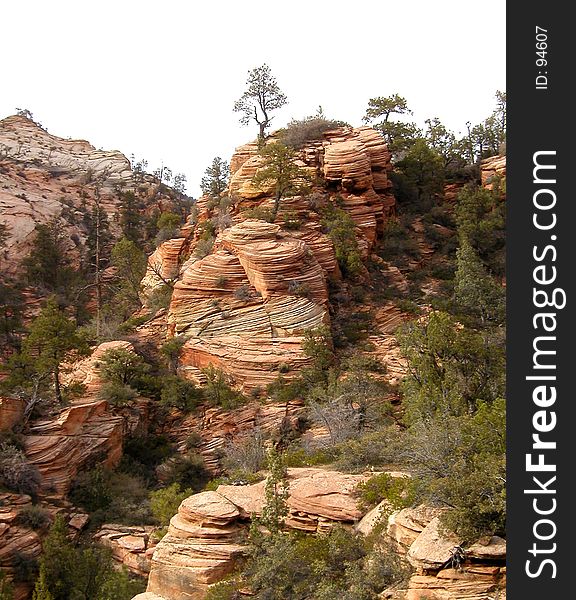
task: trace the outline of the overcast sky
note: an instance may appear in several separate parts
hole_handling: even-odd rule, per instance
[[[99,148],[147,159],[151,170],[163,163],[174,171],[186,173],[189,193],[197,197],[202,174],[215,155],[229,161],[234,148],[257,137],[257,126],[242,127],[231,107],[244,91],[248,70],[267,62],[290,102],[274,116],[273,129],[283,126],[291,119],[312,115],[321,104],[326,115],[359,126],[370,98],[398,93],[406,98],[419,125],[428,117],[438,117],[456,133],[465,131],[465,121],[480,122],[493,111],[495,90],[505,90],[505,0],[484,0],[480,3],[460,0],[223,0],[95,0],[1,0],[0,5],[2,67],[0,74],[0,119],[14,113],[16,107],[29,109],[48,130],[57,136],[86,139]]]

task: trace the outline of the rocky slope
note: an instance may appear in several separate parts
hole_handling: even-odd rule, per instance
[[[64,139],[49,133],[33,121],[23,116],[11,116],[0,121],[0,222],[7,225],[9,236],[2,252],[2,268],[5,276],[18,274],[20,261],[29,254],[35,235],[35,226],[57,218],[66,236],[69,256],[77,262],[86,238],[82,222],[84,212],[91,210],[97,194],[113,228],[117,231],[115,223],[120,200],[117,190],[134,190],[139,187],[147,202],[161,205],[168,200],[159,190],[157,182],[150,176],[145,176],[139,180],[135,177],[129,160],[121,152],[98,150],[87,141]]]
[[[263,389],[281,374],[288,380],[296,375],[309,361],[302,351],[303,334],[329,322],[327,281],[341,277],[333,243],[323,230],[318,205],[341,207],[352,219],[361,254],[366,258],[387,221],[394,212],[395,201],[387,174],[391,168],[390,155],[380,135],[372,129],[347,127],[325,132],[322,140],[307,143],[298,152],[298,164],[322,184],[315,186],[316,196],[284,198],[274,223],[247,217],[245,211],[258,207],[260,211],[272,208],[271,190],[254,187],[251,180],[263,163],[255,142],[238,148],[231,161],[231,174],[228,193],[232,201],[227,224],[222,225],[221,211],[215,212],[206,197],[198,201],[199,223],[216,222],[219,229],[210,254],[201,259],[196,254],[199,228],[188,230],[188,236],[167,241],[149,258],[147,273],[143,281],[143,298],[150,297],[153,290],[169,282],[174,287],[168,315],[169,335],[182,336],[186,340],[180,358],[180,374],[202,382],[202,369],[210,364],[222,369],[233,384],[245,391]]]
[[[147,592],[138,596],[134,600],[202,600],[210,586],[231,572],[246,553],[246,537],[250,519],[260,514],[264,503],[264,481],[256,484],[243,486],[221,485],[216,491],[202,492],[184,500],[172,520],[167,534],[157,546],[152,556],[152,562]],[[406,600],[485,600],[505,595],[505,541],[497,537],[481,540],[467,548],[460,548],[458,539],[442,533],[438,523],[441,509],[420,506],[394,512],[389,516],[382,535],[382,541],[390,541],[398,553],[407,557],[415,571],[401,595]],[[336,524],[352,527],[366,535],[372,532],[380,520],[384,505],[380,505],[365,514],[359,510],[353,492],[358,483],[367,479],[373,473],[353,475],[319,469],[289,469],[290,495],[288,500],[289,512],[285,525],[290,529],[311,533],[326,533]],[[391,476],[404,476],[400,472]]]

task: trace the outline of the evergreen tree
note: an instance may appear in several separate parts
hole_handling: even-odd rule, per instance
[[[258,124],[259,128],[258,138],[260,143],[264,142],[266,130],[272,119],[271,112],[280,108],[288,102],[285,95],[280,89],[275,78],[272,74],[269,66],[265,64],[248,72],[247,89],[242,96],[234,105],[234,111],[243,113],[240,119],[240,124],[247,125],[253,120]]]
[[[456,303],[465,313],[474,315],[479,317],[483,326],[488,321],[502,324],[505,308],[505,295],[504,290],[489,274],[468,239],[464,236],[457,251],[457,267],[454,290]]]
[[[420,136],[420,130],[414,123],[392,120],[392,115],[412,115],[412,111],[408,107],[406,99],[394,93],[391,97],[378,97],[370,99],[363,121],[381,132],[385,139],[389,149],[394,155],[398,155],[409,148],[412,144],[414,140]]]
[[[285,519],[288,513],[288,508],[287,501],[289,497],[289,488],[287,470],[284,463],[282,454],[272,447],[268,453],[268,468],[269,474],[266,480],[265,487],[265,503],[262,509],[262,515],[260,521],[273,535],[279,533],[283,528]]]
[[[52,297],[30,326],[29,334],[23,345],[22,356],[40,378],[50,377],[53,382],[57,402],[62,402],[61,378],[61,366],[63,362],[68,361],[80,355],[88,354],[88,348],[83,338],[78,334],[76,323],[66,317]]]
[[[281,143],[277,142],[265,146],[259,151],[264,160],[262,165],[251,180],[255,187],[271,186],[274,191],[274,206],[272,214],[272,221],[276,218],[280,205],[281,199],[291,194],[302,192],[309,180],[307,172],[295,163],[296,154],[293,149]]]
[[[146,271],[147,260],[145,255],[134,242],[123,236],[115,245],[112,250],[111,257],[111,263],[115,270],[116,283],[113,301],[116,311],[121,313],[125,317],[129,316],[135,308],[140,307],[140,300],[139,296],[140,288],[140,283]]]
[[[205,174],[201,182],[201,188],[203,193],[213,198],[219,198],[226,188],[227,186],[229,175],[229,165],[219,157],[215,157],[213,160],[211,165],[205,170]]]
[[[73,291],[78,278],[76,271],[72,268],[66,241],[66,237],[59,220],[55,218],[45,224],[36,225],[36,236],[33,248],[29,256],[23,262],[29,284],[43,288],[49,294],[57,294],[67,303],[73,299]]]
[[[143,203],[132,191],[121,192],[119,209],[120,219],[120,225],[124,237],[128,240],[138,245],[143,242],[143,238],[142,233],[144,225],[144,220],[142,212],[144,208]]]

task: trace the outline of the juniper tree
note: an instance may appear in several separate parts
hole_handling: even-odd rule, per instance
[[[240,99],[235,102],[233,111],[242,113],[240,124],[247,125],[253,120],[258,124],[259,128],[258,140],[262,143],[265,138],[265,133],[272,119],[271,112],[280,108],[288,102],[285,95],[280,89],[268,65],[264,64],[259,67],[249,71],[246,90]]]

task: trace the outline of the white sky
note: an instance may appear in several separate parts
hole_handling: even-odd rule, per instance
[[[184,0],[93,0],[0,0],[0,119],[14,113],[16,107],[29,109],[50,132],[58,136],[86,139],[98,148],[119,150],[149,160],[149,171],[163,163],[174,171],[187,174],[189,194],[198,196],[201,177],[215,155],[229,161],[234,148],[257,137],[257,126],[241,127],[232,106],[244,91],[248,70],[267,62],[289,102],[272,121],[273,129],[316,112],[320,104],[326,116],[359,126],[370,98],[398,93],[406,98],[417,122],[436,116],[457,133],[465,131],[465,121],[480,122],[493,111],[495,90],[505,90],[505,0],[485,0],[481,3],[456,0]]]

